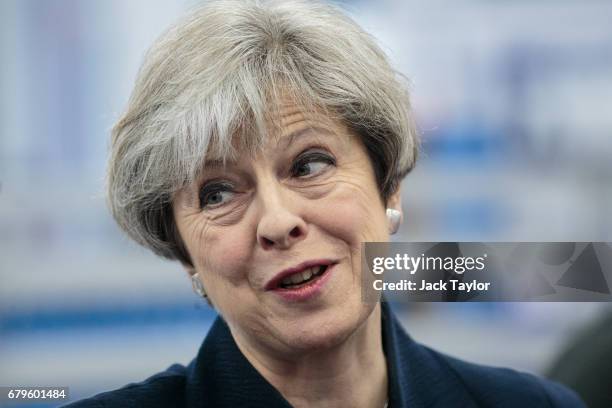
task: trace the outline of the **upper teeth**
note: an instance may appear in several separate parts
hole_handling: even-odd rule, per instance
[[[312,267],[304,270],[300,272],[295,273],[282,279],[281,285],[292,285],[301,283],[306,281],[310,279],[313,275],[317,275],[323,270],[324,266],[315,266],[317,267]]]

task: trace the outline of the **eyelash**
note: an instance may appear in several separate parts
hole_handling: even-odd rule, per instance
[[[316,151],[314,152],[310,151],[298,156],[291,168],[291,175],[302,178],[307,178],[314,177],[313,175],[303,176],[297,176],[299,167],[304,166],[302,165],[318,162],[323,162],[329,165],[335,166],[336,163],[333,157],[328,154],[322,152]]]
[[[293,164],[290,169],[291,176],[302,179],[307,179],[315,176],[322,172],[322,170],[315,174],[311,174],[304,176],[298,176],[298,170],[300,167],[310,163],[323,162],[329,165],[335,166],[337,161],[329,154],[318,151],[307,151],[301,154],[295,159]],[[223,205],[223,202],[216,204],[208,205],[207,202],[213,194],[230,192],[228,193],[233,193],[234,187],[231,183],[220,181],[213,181],[203,185],[199,193],[199,198],[200,208],[204,209],[207,207],[212,209]]]
[[[214,194],[218,193],[231,192],[235,188],[230,183],[224,182],[217,182],[213,181],[202,186],[200,190],[199,195],[200,208],[203,209],[207,206],[207,200]],[[222,203],[218,204],[213,204],[212,208],[222,205]]]

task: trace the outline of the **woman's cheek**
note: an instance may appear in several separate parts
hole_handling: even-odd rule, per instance
[[[363,241],[381,241],[386,240],[384,227],[385,223],[384,210],[381,203],[377,200],[373,200],[358,189],[352,188],[347,188],[339,191],[321,202],[316,211],[319,220],[317,224],[333,237],[341,239],[353,248],[359,249]]]
[[[238,228],[226,227],[214,229],[207,233],[202,246],[200,261],[204,275],[209,275],[210,278],[220,279],[227,279],[237,284],[240,279],[244,279],[245,267],[250,253],[251,239],[247,237]]]

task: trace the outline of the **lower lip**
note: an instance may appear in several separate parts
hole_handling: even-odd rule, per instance
[[[313,298],[319,294],[329,279],[332,271],[336,264],[332,264],[327,267],[324,273],[306,285],[298,288],[280,288],[273,289],[273,292],[277,294],[287,301],[296,302],[302,302]]]

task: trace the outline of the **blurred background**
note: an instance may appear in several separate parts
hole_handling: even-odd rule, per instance
[[[109,130],[125,105],[145,50],[168,25],[193,5],[195,1],[95,0],[4,0],[0,2],[0,330],[0,385],[70,385],[72,399],[139,381],[177,361],[186,365],[195,355],[215,315],[192,291],[188,278],[178,264],[159,259],[122,237],[105,207],[103,189]],[[377,37],[397,68],[410,79],[412,100],[423,141],[421,160],[402,186],[405,222],[395,240],[436,241],[612,241],[612,3],[607,1],[391,1],[344,1],[340,3],[363,27]],[[475,362],[507,366],[543,375],[555,375],[555,362],[577,337],[612,312],[610,303],[477,303],[396,305],[410,335],[434,348]]]

